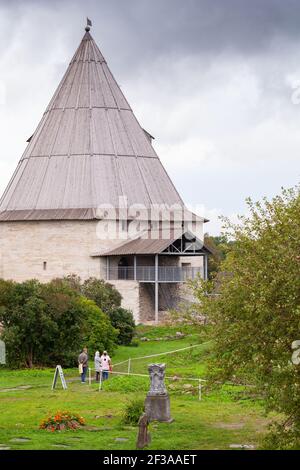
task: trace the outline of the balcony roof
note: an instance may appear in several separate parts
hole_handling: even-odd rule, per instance
[[[181,238],[185,234],[183,233],[174,232],[173,238],[163,238],[163,233],[160,229],[159,238],[151,238],[151,231],[147,231],[137,238],[125,241],[119,245],[111,249],[91,254],[92,257],[109,256],[140,255],[146,255],[163,254],[168,247]],[[210,249],[203,244],[202,250],[200,250],[204,253],[211,253]],[[194,252],[186,252],[185,255],[193,256]],[[178,255],[184,254],[179,252],[178,253],[175,252],[171,254]],[[201,241],[200,240],[195,237],[197,241]],[[199,254],[199,251],[196,253]]]

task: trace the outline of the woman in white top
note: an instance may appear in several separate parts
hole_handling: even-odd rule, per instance
[[[104,380],[108,379],[109,373],[111,366],[111,360],[108,354],[107,355],[107,351],[103,351],[103,353],[100,359],[101,361],[101,366],[102,376],[103,380]]]
[[[95,377],[97,382],[99,382],[100,378],[101,366],[101,360],[99,351],[96,351],[94,359],[94,364],[96,373],[96,377]]]

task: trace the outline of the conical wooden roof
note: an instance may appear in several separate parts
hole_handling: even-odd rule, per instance
[[[142,204],[148,208],[153,204],[183,204],[181,199],[162,165],[145,132],[139,124],[131,108],[114,78],[103,56],[89,32],[87,30],[59,86],[45,112],[23,155],[11,180],[0,201],[0,220],[79,219],[95,219],[97,208],[104,204],[110,204],[114,207],[119,207],[119,196],[126,196],[129,204]]]

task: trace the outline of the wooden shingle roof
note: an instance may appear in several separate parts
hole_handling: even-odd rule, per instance
[[[119,207],[119,197],[126,196],[129,204],[142,204],[148,208],[153,204],[183,204],[181,199],[144,131],[141,127],[90,33],[87,30],[58,88],[48,106],[21,159],[13,176],[0,201],[0,221],[11,220],[94,219],[97,208],[104,204],[110,204],[114,207]]]

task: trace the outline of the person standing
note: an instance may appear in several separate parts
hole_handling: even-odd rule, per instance
[[[104,380],[108,379],[109,373],[109,372],[111,369],[112,365],[111,360],[107,352],[108,351],[103,351],[103,353],[100,359],[101,360],[101,364],[102,376],[103,380]]]
[[[86,375],[88,367],[88,352],[87,348],[84,348],[78,358],[78,363],[80,368],[82,368],[81,377],[81,383],[85,383]]]
[[[96,351],[94,359],[94,365],[96,373],[95,380],[96,378],[96,382],[98,382],[100,381],[101,365],[101,360],[99,351]]]

